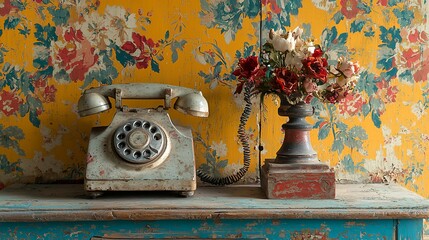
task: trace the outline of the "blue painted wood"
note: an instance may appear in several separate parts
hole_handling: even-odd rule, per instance
[[[295,239],[363,239],[367,240],[376,239],[394,239],[394,220],[239,220],[226,219],[222,220],[187,220],[143,221],[108,221],[96,222],[92,221],[80,222],[55,222],[21,223],[0,223],[0,240],[15,239],[89,239],[95,236],[105,236],[145,238],[177,238],[181,237],[194,238],[218,238]],[[419,238],[405,238],[409,239],[421,239]],[[413,224],[411,221],[406,224]],[[412,233],[408,230],[407,234]]]
[[[331,240],[336,239],[421,239],[423,231],[423,219],[429,218],[429,201],[401,187],[394,185],[364,185],[338,185],[337,199],[323,200],[275,200],[265,199],[259,187],[247,186],[199,188],[193,198],[178,198],[170,193],[110,193],[98,199],[86,199],[81,185],[34,185],[10,187],[0,192],[0,240],[17,239],[88,239],[95,236],[110,236],[120,238],[163,238],[168,237],[176,239],[180,237],[197,238],[223,238],[290,239],[294,240],[315,239]]]
[[[418,219],[398,219],[400,220],[396,220],[397,230],[397,235],[396,239],[401,240],[406,240],[423,239],[423,221]]]
[[[429,223],[429,219],[425,219],[424,224],[424,235],[427,236],[428,236],[427,239],[429,239]]]

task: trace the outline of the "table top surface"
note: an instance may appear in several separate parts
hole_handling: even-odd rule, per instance
[[[170,192],[109,192],[99,198],[93,199],[87,198],[81,184],[34,184],[30,185],[14,185],[0,191],[0,222],[23,221],[43,221],[142,220],[185,219],[308,219],[388,219],[411,218],[429,218],[429,200],[422,197],[398,185],[370,184],[337,184],[336,199],[324,200],[294,200],[266,199],[260,188],[256,186],[206,187],[199,187],[193,197],[181,198]]]

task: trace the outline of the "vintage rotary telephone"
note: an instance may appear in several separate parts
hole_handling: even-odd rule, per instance
[[[111,108],[108,97],[114,98],[117,111],[109,126],[92,128],[89,142],[85,183],[85,189],[91,197],[97,197],[105,191],[176,191],[183,196],[192,196],[196,187],[196,176],[193,141],[191,129],[173,124],[166,110],[170,108],[172,99],[177,98],[173,108],[183,113],[199,117],[208,117],[208,104],[201,92],[187,88],[163,84],[132,83],[111,85],[88,89],[82,95],[78,103],[78,114],[83,117],[103,112]],[[164,105],[157,108],[129,108],[122,105],[122,99],[164,99]]]

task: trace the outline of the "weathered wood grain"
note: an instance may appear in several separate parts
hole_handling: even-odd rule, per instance
[[[197,189],[195,196],[190,198],[180,198],[170,192],[112,192],[96,199],[90,199],[86,198],[82,185],[74,184],[67,185],[15,185],[0,192],[0,221],[6,222],[73,221],[116,220],[145,220],[190,219],[306,219],[394,219],[429,218],[429,201],[420,196],[397,185],[367,184],[338,184],[336,199],[324,200],[294,200],[266,199],[260,188],[256,186],[206,187]]]

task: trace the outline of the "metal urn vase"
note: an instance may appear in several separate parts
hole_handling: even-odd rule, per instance
[[[263,190],[268,198],[281,199],[330,199],[335,198],[335,172],[326,164],[320,162],[315,151],[313,150],[310,139],[310,131],[313,126],[306,121],[306,117],[312,116],[314,112],[313,107],[309,104],[302,102],[292,105],[288,103],[284,97],[280,96],[281,102],[278,112],[278,115],[288,117],[288,121],[282,125],[284,132],[284,140],[282,145],[278,151],[275,159],[266,159],[265,163],[262,167],[261,176],[261,185]]]

